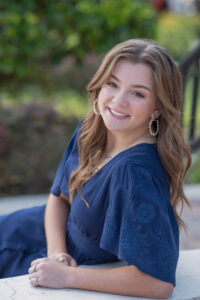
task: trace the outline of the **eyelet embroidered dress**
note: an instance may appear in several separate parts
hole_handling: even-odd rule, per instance
[[[172,283],[175,287],[175,275],[179,252],[179,231],[177,221],[172,207],[169,201],[170,190],[169,179],[159,157],[156,144],[142,143],[125,150],[114,157],[86,182],[82,189],[82,193],[89,204],[89,209],[77,192],[71,205],[66,229],[67,241],[67,252],[77,261],[78,265],[85,265],[125,260],[129,265],[133,265],[143,272],[161,280]],[[0,278],[26,274],[32,260],[46,256],[46,244],[44,226],[44,217],[45,205],[22,210],[0,217]],[[77,145],[77,139],[80,133],[81,122],[79,123],[67,147],[59,166],[50,192],[57,196],[62,193],[68,196],[68,181],[71,173],[79,164]]]

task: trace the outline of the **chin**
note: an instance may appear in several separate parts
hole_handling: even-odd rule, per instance
[[[107,129],[108,130],[114,133],[118,133],[119,132],[120,133],[124,131],[125,133],[126,130],[120,127],[108,126],[105,124],[105,125]]]

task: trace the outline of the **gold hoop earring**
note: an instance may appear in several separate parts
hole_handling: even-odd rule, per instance
[[[93,110],[96,115],[100,115],[100,112],[97,112],[96,108],[97,100],[98,99],[96,99],[93,104]]]
[[[157,136],[159,132],[159,120],[157,119],[151,119],[149,123],[149,129],[150,135],[155,136]],[[156,131],[153,132],[152,130],[152,126],[153,122],[156,122]]]

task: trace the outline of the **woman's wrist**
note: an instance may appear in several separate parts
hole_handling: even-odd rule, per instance
[[[79,268],[75,267],[70,267],[72,266],[68,267],[66,277],[65,275],[66,281],[66,288],[77,288],[77,281],[79,270]]]
[[[50,257],[61,255],[67,254],[67,249],[59,249],[55,250],[55,249],[51,251],[49,251],[47,252],[47,256]]]

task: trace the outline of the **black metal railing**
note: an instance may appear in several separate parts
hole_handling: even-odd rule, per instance
[[[188,55],[180,62],[179,66],[182,74],[183,86],[183,93],[182,116],[182,125],[184,129],[187,130],[187,139],[192,151],[193,152],[197,151],[200,147],[200,132],[197,132],[197,114],[198,112],[200,115],[200,111],[197,112],[198,104],[198,94],[198,90],[200,78],[200,43],[194,49],[190,51]],[[186,126],[184,120],[185,116],[186,96],[186,87],[189,80],[192,80],[192,94],[188,97],[191,97],[186,101],[190,101],[190,116],[188,128],[184,128]],[[198,109],[200,110],[200,105]]]

